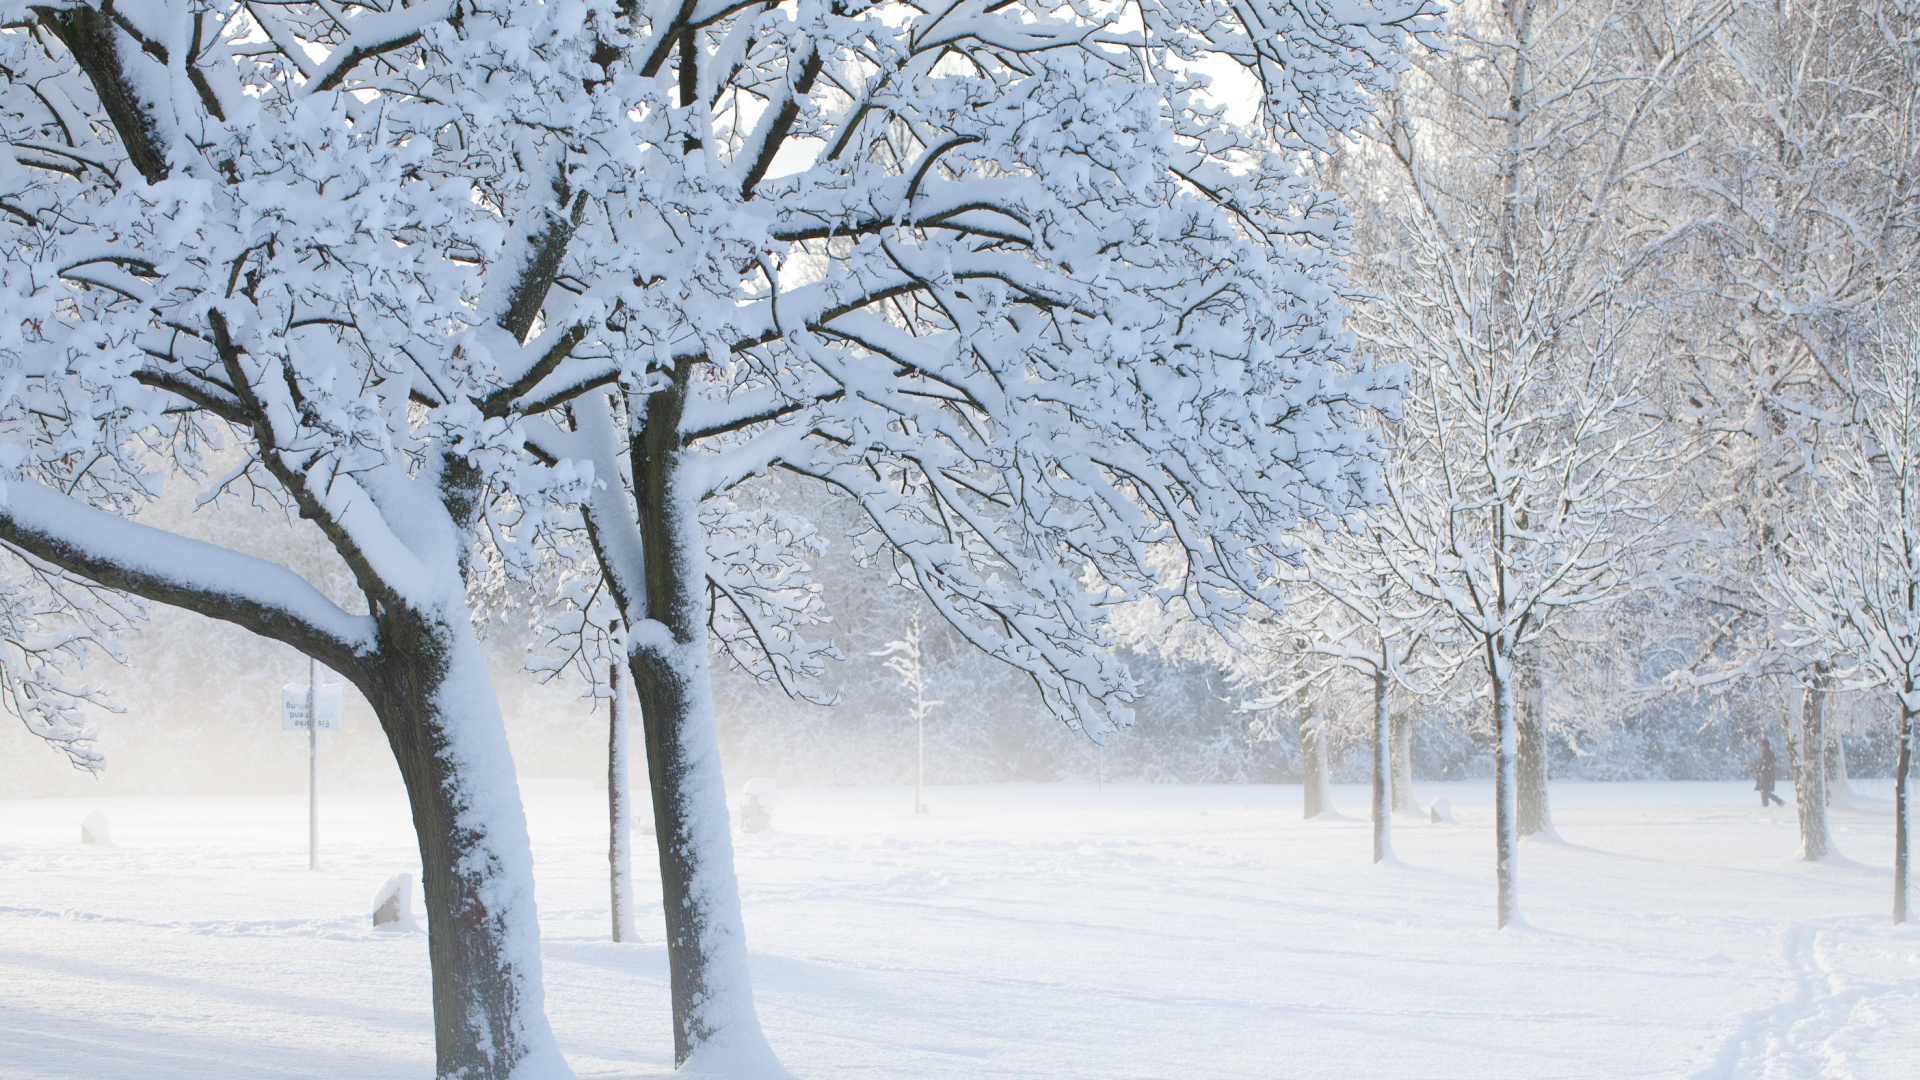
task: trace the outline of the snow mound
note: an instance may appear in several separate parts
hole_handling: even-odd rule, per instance
[[[81,826],[81,843],[89,845],[96,844],[106,846],[112,846],[107,819],[98,810],[90,813],[83,819]]]
[[[1451,812],[1450,801],[1444,797],[1434,799],[1429,808],[1430,822],[1440,824],[1455,824]]]
[[[747,782],[742,789],[742,797],[739,808],[739,825],[742,833],[756,833],[771,828],[771,813],[763,798],[777,788],[777,782],[769,778],[756,778]]]
[[[391,877],[376,893],[372,902],[372,921],[375,928],[384,927],[395,930],[413,930],[418,928],[411,908],[412,892],[412,875],[404,872]]]

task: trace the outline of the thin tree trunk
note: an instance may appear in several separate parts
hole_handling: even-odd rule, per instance
[[[1540,833],[1552,834],[1548,783],[1549,759],[1542,670],[1537,653],[1529,647],[1516,657],[1514,678],[1517,748],[1517,832],[1522,837]]]
[[[1899,751],[1897,756],[1895,793],[1896,799],[1893,923],[1900,924],[1906,922],[1908,901],[1909,833],[1908,782],[1913,763],[1914,721],[1915,712],[1908,704],[1915,696],[1915,687],[1909,686],[1902,698]]]
[[[407,790],[422,862],[436,1039],[436,1075],[447,1080],[506,1080],[510,1075],[567,1075],[542,1011],[538,927],[526,825],[501,717],[479,649],[468,626],[451,626],[405,610],[382,614],[382,656],[367,666],[360,684],[386,733]]]
[[[1378,863],[1392,858],[1391,835],[1391,805],[1392,771],[1391,756],[1392,734],[1388,709],[1389,681],[1385,669],[1377,669],[1373,676],[1374,715],[1372,812],[1373,822],[1373,862]]]
[[[1844,804],[1850,794],[1849,785],[1848,766],[1845,754],[1844,740],[1837,725],[1826,724],[1825,777],[1825,798],[1827,806],[1832,806],[1837,798]]]
[[[1420,809],[1413,791],[1412,762],[1413,717],[1410,709],[1404,709],[1392,717],[1393,791],[1393,807],[1395,812],[1416,812]]]
[[[1314,723],[1314,708],[1304,687],[1297,695],[1301,751],[1301,763],[1303,786],[1303,818],[1310,819],[1316,817],[1325,809],[1324,772],[1320,764],[1323,756],[1320,740],[1321,733]]]
[[[1800,858],[1812,862],[1826,857],[1831,847],[1826,820],[1826,794],[1824,757],[1825,735],[1824,714],[1830,665],[1823,661],[1815,664],[1813,676],[1806,688],[1802,701],[1798,752],[1794,759],[1796,804],[1801,832]]]
[[[786,1076],[765,1041],[754,1009],[708,668],[708,605],[705,539],[699,520],[699,493],[680,472],[679,421],[684,404],[686,369],[682,367],[673,386],[647,395],[644,428],[632,445],[632,468],[645,561],[646,623],[629,627],[632,670],[640,701],[661,875],[671,990],[676,1068],[696,1060],[700,1067],[734,1076]]]
[[[630,784],[629,779],[629,741],[630,725],[627,684],[626,634],[617,621],[612,630],[617,655],[608,672],[610,686],[608,784],[610,840],[609,847],[611,934],[614,942],[637,941],[632,902]]]
[[[1498,735],[1495,752],[1497,925],[1504,928],[1518,917],[1517,896],[1517,738],[1511,656],[1500,655],[1498,643],[1487,642],[1488,664],[1493,689],[1495,718]]]

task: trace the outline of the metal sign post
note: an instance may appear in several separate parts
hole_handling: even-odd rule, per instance
[[[309,682],[304,686],[290,684],[283,689],[283,730],[306,730],[309,735],[309,870],[317,870],[318,823],[317,782],[317,734],[319,730],[340,730],[342,691],[339,685],[321,686],[318,680],[317,661],[309,660]]]

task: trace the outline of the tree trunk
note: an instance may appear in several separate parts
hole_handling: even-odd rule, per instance
[[[1797,751],[1793,760],[1796,801],[1801,834],[1800,858],[1811,862],[1826,857],[1831,847],[1826,820],[1826,794],[1824,754],[1825,740],[1824,708],[1826,701],[1830,665],[1823,661],[1815,663],[1813,676],[1807,685],[1802,699],[1801,722]]]
[[[1373,824],[1373,862],[1378,863],[1392,858],[1391,837],[1391,755],[1392,735],[1388,709],[1389,682],[1385,669],[1377,669],[1373,676],[1374,715],[1372,812]]]
[[[647,396],[644,426],[631,451],[644,561],[646,623],[634,623],[629,630],[632,671],[640,700],[660,867],[671,988],[676,1068],[693,1063],[710,1072],[739,1077],[785,1077],[763,1036],[754,1008],[708,669],[708,604],[705,539],[699,520],[699,493],[682,473],[678,431],[686,376],[684,367],[673,386]]]
[[[356,679],[383,726],[407,789],[420,850],[428,932],[436,1042],[436,1075],[444,1080],[483,1080],[570,1075],[555,1046],[543,1011],[538,928],[529,840],[503,723],[480,650],[464,615],[443,621],[416,612],[388,610],[381,616],[382,649]]]
[[[1324,749],[1321,743],[1321,732],[1314,722],[1314,708],[1304,687],[1297,695],[1297,699],[1301,748],[1301,763],[1303,786],[1303,818],[1312,819],[1327,809],[1324,785],[1325,773],[1323,765]]]
[[[1825,784],[1825,797],[1827,805],[1832,806],[1837,798],[1844,805],[1850,796],[1850,781],[1843,737],[1837,725],[1826,724],[1826,751],[1824,759],[1826,769]]]
[[[1497,643],[1489,641],[1486,645],[1488,666],[1493,689],[1495,721],[1498,734],[1495,753],[1497,925],[1504,928],[1518,917],[1517,898],[1517,743],[1515,699],[1511,656],[1501,654]]]
[[[1894,886],[1893,923],[1905,923],[1907,915],[1909,850],[1908,781],[1913,764],[1914,721],[1915,711],[1907,704],[1916,697],[1914,688],[1910,686],[1902,698],[1900,737],[1896,768]]]
[[[1517,833],[1522,837],[1540,833],[1552,834],[1548,784],[1549,754],[1542,668],[1537,653],[1530,648],[1518,654],[1514,668],[1515,715],[1517,743]]]
[[[1420,809],[1413,791],[1412,763],[1413,739],[1413,717],[1411,709],[1404,709],[1392,717],[1393,791],[1393,808],[1395,812],[1417,813]]]
[[[628,674],[621,659],[615,659],[608,672],[610,686],[608,784],[610,839],[609,843],[611,934],[614,942],[637,941],[632,902],[630,790],[629,777],[629,739],[630,725],[627,692]],[[613,628],[614,643],[620,652],[625,653],[626,635],[617,622]]]

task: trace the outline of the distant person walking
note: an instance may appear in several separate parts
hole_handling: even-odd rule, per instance
[[[1760,792],[1763,808],[1767,807],[1770,800],[1773,804],[1784,805],[1784,801],[1775,794],[1774,789],[1776,781],[1777,759],[1768,739],[1763,738],[1755,788]]]

